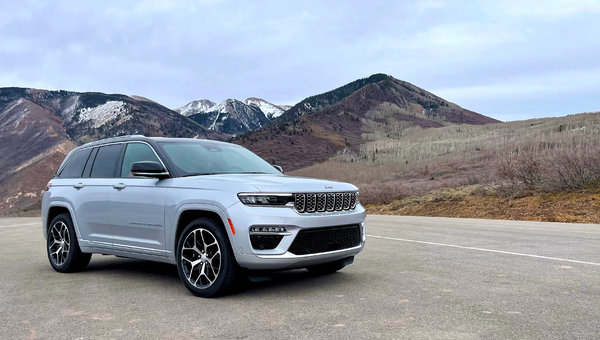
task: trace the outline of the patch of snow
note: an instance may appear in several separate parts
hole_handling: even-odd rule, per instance
[[[1,119],[0,127],[4,127],[10,124],[14,124],[14,128],[16,129],[21,121],[27,116],[28,111],[27,107],[22,107],[16,108],[24,103],[22,98],[16,101],[8,106],[0,115]],[[15,110],[14,115],[9,112],[12,111]]]
[[[9,107],[5,109],[5,112],[7,112],[11,110],[17,106],[22,104],[23,100],[21,97],[20,99],[19,99],[13,104],[9,106]]]
[[[246,99],[245,102],[248,105],[252,105],[257,107],[264,113],[266,117],[270,119],[274,119],[280,116],[286,111],[278,106],[266,101],[265,99],[251,97]]]
[[[211,107],[207,109],[207,112],[211,112],[228,113],[228,105],[232,105],[232,103],[236,100],[234,99],[228,99],[220,103],[216,104]]]
[[[16,129],[21,121],[26,117],[28,110],[26,107],[19,116],[16,121],[14,125],[15,130]]]
[[[77,96],[67,99],[70,101],[70,105],[60,113],[69,123],[71,121],[76,112],[77,105],[79,104],[79,97],[77,94]]]
[[[195,100],[175,110],[175,111],[180,113],[181,115],[188,116],[195,114],[200,113],[210,112],[210,108],[217,104],[209,100],[205,99],[200,100]]]
[[[80,117],[81,122],[87,121],[91,121],[93,123],[93,127],[97,128],[105,124],[109,121],[118,117],[119,115],[128,113],[125,105],[126,103],[122,101],[109,101],[104,104],[91,108],[84,108],[79,111]]]

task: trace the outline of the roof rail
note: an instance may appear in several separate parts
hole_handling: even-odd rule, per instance
[[[131,138],[146,138],[146,136],[142,135],[125,135],[123,136],[119,136],[106,138],[99,140],[83,144],[83,145],[80,146],[90,146],[99,144],[103,144],[107,142],[114,141],[120,141],[125,140]]]

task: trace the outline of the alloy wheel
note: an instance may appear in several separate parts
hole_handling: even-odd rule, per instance
[[[48,244],[51,259],[56,266],[62,266],[65,262],[69,254],[70,248],[70,236],[68,228],[66,224],[61,221],[57,221],[52,227],[49,235],[50,239],[49,246]]]
[[[210,287],[215,281],[219,274],[221,266],[221,251],[215,235],[206,229],[198,228],[189,233],[184,240],[181,252],[181,262],[184,274],[188,281],[197,288],[204,289]]]

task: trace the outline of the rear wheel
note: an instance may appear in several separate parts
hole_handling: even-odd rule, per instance
[[[71,217],[67,214],[60,214],[53,219],[48,230],[47,241],[47,253],[51,265],[57,272],[73,272],[83,270],[88,264],[91,258],[91,253],[81,253]]]
[[[211,297],[225,294],[234,288],[239,276],[239,269],[230,246],[228,238],[222,227],[212,219],[200,218],[191,222],[183,231],[179,238],[177,250],[177,265],[180,278],[188,289],[197,296],[204,297]]]

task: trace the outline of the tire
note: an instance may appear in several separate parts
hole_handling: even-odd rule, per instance
[[[69,214],[60,214],[53,219],[48,229],[47,242],[46,248],[49,261],[54,270],[64,273],[80,271],[86,268],[91,258],[92,253],[83,253],[80,249],[72,220]]]
[[[177,267],[180,278],[188,290],[197,296],[206,298],[219,296],[233,291],[240,277],[240,269],[237,264],[227,235],[222,226],[214,220],[206,218],[199,218],[188,224],[179,237],[176,254]]]
[[[306,267],[307,270],[314,274],[318,275],[322,275],[329,274],[339,271],[347,265],[353,263],[353,257],[350,257],[332,262],[322,264],[313,266]]]

